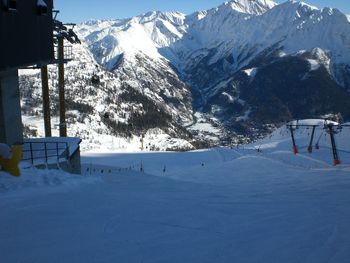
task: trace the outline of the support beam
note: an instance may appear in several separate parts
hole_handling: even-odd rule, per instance
[[[298,151],[296,143],[294,134],[294,130],[293,125],[289,125],[289,130],[290,128],[291,135],[293,146],[293,152],[295,155],[298,154]]]
[[[60,125],[59,123],[60,131],[60,137],[67,137],[67,131],[65,113],[65,89],[64,68],[64,41],[63,37],[59,37],[58,40],[58,58],[60,61],[58,68],[59,82],[58,81],[59,91],[59,99],[60,119]]]
[[[50,137],[52,136],[51,131],[51,126],[50,107],[49,89],[48,78],[48,68],[46,64],[45,66],[41,67],[42,90],[43,100],[43,109],[44,121],[45,133],[45,137]]]
[[[0,143],[5,143],[10,145],[17,144],[21,144],[23,141],[23,134],[21,114],[20,95],[19,89],[18,72],[17,70],[6,71],[0,72]]]
[[[339,165],[340,163],[340,162],[337,149],[334,135],[334,131],[333,129],[334,125],[332,124],[328,124],[327,126],[330,136],[332,148],[333,158],[333,162],[334,166]]]
[[[312,153],[313,149],[313,142],[314,138],[315,130],[317,126],[313,126],[312,129],[312,131],[310,141],[308,148],[308,152],[311,153]]]

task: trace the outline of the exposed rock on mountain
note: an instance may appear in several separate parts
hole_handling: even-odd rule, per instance
[[[269,0],[232,0],[212,9],[187,15],[176,12],[171,13],[151,12],[128,19],[99,21],[89,21],[78,26],[78,32],[85,44],[77,49],[90,58],[88,64],[98,64],[98,68],[90,67],[90,72],[97,70],[98,74],[108,76],[102,83],[103,96],[97,88],[81,88],[96,93],[91,107],[102,107],[123,119],[128,124],[134,122],[130,108],[139,113],[143,111],[145,119],[151,120],[147,114],[152,111],[161,113],[157,117],[168,121],[151,126],[161,127],[174,135],[178,132],[183,138],[187,138],[185,127],[197,137],[216,141],[237,138],[241,135],[254,138],[285,121],[297,118],[321,117],[327,114],[340,114],[346,119],[350,119],[350,24],[349,17],[336,9],[327,8],[320,10],[303,2],[289,1],[279,5]],[[70,77],[75,84],[80,81],[82,56],[77,56],[77,61],[68,66]],[[143,123],[137,129],[126,129],[132,133],[146,132],[149,126]],[[198,119],[211,127],[203,131],[198,130]],[[86,79],[80,85],[87,86]],[[139,97],[131,102],[130,98]],[[111,126],[107,124],[109,131]]]

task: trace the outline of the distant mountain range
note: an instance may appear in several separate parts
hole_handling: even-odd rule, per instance
[[[69,76],[79,79],[86,71],[80,72],[81,64],[99,64],[96,68],[90,66],[90,74],[107,75],[110,80],[103,83],[106,94],[111,94],[102,102],[100,97],[85,103],[94,108],[102,104],[106,111],[113,113],[109,121],[118,123],[122,119],[124,123],[129,124],[136,120],[126,107],[134,107],[140,119],[148,114],[147,119],[160,118],[166,120],[160,125],[155,123],[151,125],[140,124],[136,129],[124,128],[135,134],[145,132],[150,128],[161,128],[174,136],[178,136],[186,140],[191,137],[228,142],[232,137],[236,143],[243,138],[255,138],[273,127],[291,119],[300,118],[320,117],[331,114],[350,120],[350,17],[336,9],[328,8],[320,10],[302,2],[290,1],[278,5],[271,0],[232,0],[212,9],[191,14],[151,12],[128,19],[120,20],[89,21],[78,26],[77,32],[85,44],[75,47],[77,54],[85,53],[76,57],[77,61],[68,66]],[[80,85],[88,86],[89,74],[82,81]],[[83,99],[78,96],[72,100],[77,102]],[[75,87],[77,81],[72,81],[71,90]],[[92,109],[92,116],[97,113]]]

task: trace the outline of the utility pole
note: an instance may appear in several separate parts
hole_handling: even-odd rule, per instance
[[[59,126],[60,128],[60,137],[67,137],[67,130],[65,114],[65,92],[64,65],[64,39],[61,35],[59,38],[58,36],[58,57],[59,63],[58,68],[59,82],[58,80],[59,92],[59,96],[60,122]]]
[[[50,137],[52,136],[51,131],[51,126],[50,107],[49,89],[48,80],[48,69],[47,65],[41,67],[42,90],[43,100],[43,109],[44,121],[45,133],[45,137]]]

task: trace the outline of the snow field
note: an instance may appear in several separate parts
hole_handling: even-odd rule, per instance
[[[0,172],[0,257],[2,262],[172,262],[319,262],[348,262],[350,241],[349,209],[350,193],[349,158],[343,155],[343,165],[332,167],[327,138],[320,142],[320,150],[311,155],[301,147],[300,154],[296,156],[292,153],[290,136],[285,129],[281,129],[260,142],[235,148],[220,148],[182,153],[168,152],[109,153],[94,152],[83,153],[83,176],[75,176],[59,171],[24,169],[22,177],[15,179]],[[300,129],[296,133],[296,139],[299,146],[307,145],[309,135]],[[337,143],[346,142],[350,135],[344,130],[337,137]]]

